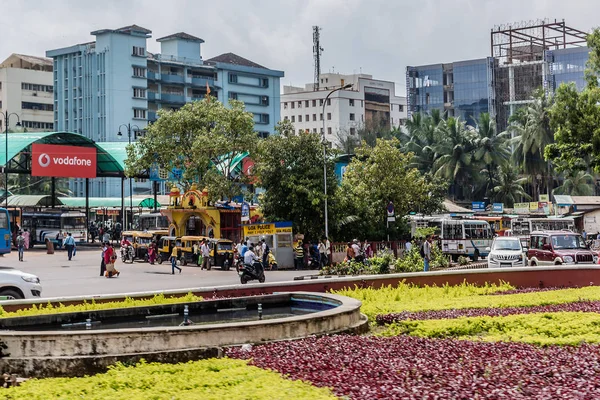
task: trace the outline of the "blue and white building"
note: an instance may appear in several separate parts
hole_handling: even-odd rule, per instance
[[[115,29],[104,29],[92,32],[95,37],[95,41],[47,51],[46,55],[54,60],[54,130],[80,133],[96,141],[122,141],[124,147],[128,141],[127,129],[123,128],[123,124],[137,127],[140,131],[157,118],[157,111],[162,108],[178,109],[186,103],[204,98],[209,87],[211,94],[226,104],[230,97],[245,101],[247,110],[254,114],[257,132],[262,138],[274,133],[274,127],[280,116],[279,98],[280,78],[284,76],[283,71],[271,70],[235,54],[227,53],[205,61],[202,57],[201,49],[202,39],[183,32],[176,33],[159,39],[161,54],[153,54],[147,51],[147,41],[151,36],[152,31],[136,25]],[[98,178],[90,181],[90,196],[116,197],[121,195],[121,182],[117,179]],[[134,194],[148,194],[151,189],[150,182],[136,182],[133,188]],[[76,196],[84,196],[84,180],[72,180],[71,187]],[[129,195],[126,184],[125,196]],[[132,134],[132,142],[137,136]]]

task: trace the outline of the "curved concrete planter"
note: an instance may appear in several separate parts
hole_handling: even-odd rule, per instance
[[[170,327],[110,329],[71,331],[48,331],[38,332],[13,330],[0,332],[0,340],[6,344],[8,356],[0,359],[0,371],[31,377],[64,376],[79,376],[103,371],[109,365],[117,361],[134,362],[142,358],[148,361],[177,362],[209,357],[220,356],[222,347],[249,343],[260,343],[342,332],[356,332],[367,328],[367,318],[360,313],[361,302],[350,298],[329,294],[317,294],[300,292],[260,296],[243,299],[252,304],[265,303],[284,298],[308,302],[335,304],[335,308],[303,315],[256,321]],[[2,328],[18,329],[18,319],[27,326],[32,324],[32,317],[0,320]],[[48,324],[71,320],[63,314],[43,317]],[[241,298],[201,302],[203,307],[218,306],[220,301],[228,304]],[[162,312],[183,309],[183,304],[164,306]],[[104,311],[93,316],[100,319],[109,311]],[[79,322],[91,313],[87,312],[78,316]],[[56,321],[46,321],[51,317]],[[116,312],[132,309],[120,309]]]

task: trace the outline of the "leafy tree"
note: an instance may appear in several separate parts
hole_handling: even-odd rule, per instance
[[[204,100],[186,104],[180,109],[176,111],[159,110],[159,119],[147,128],[147,133],[134,144],[127,147],[126,172],[129,177],[157,166],[166,170],[178,169],[183,172],[177,182],[186,190],[195,182],[208,187],[211,199],[231,198],[241,193],[240,183],[245,182],[245,178],[233,170],[233,161],[244,152],[254,152],[259,138],[255,134],[252,114],[245,111],[243,103],[235,100],[230,100],[229,107],[208,97]]]
[[[444,123],[439,110],[432,110],[430,115],[424,115],[419,113],[415,114],[407,121],[406,126],[408,132],[409,140],[404,146],[405,150],[414,154],[413,165],[423,173],[432,171],[434,163],[437,156],[433,148],[436,142],[436,134],[439,124]]]
[[[290,128],[291,123],[281,122],[277,128],[281,135],[273,135],[259,143],[255,159],[255,174],[265,192],[261,199],[261,205],[266,219],[272,221],[279,221],[288,220],[293,222],[295,232],[300,232],[312,238],[318,238],[324,233],[324,171],[323,146],[320,135],[312,133],[286,136],[285,130]],[[328,199],[334,199],[338,182],[334,172],[333,151],[327,147],[327,177]],[[335,202],[330,200],[328,205],[330,213],[329,220],[335,222]]]
[[[494,180],[493,195],[494,201],[504,203],[507,208],[513,207],[514,203],[518,202],[522,199],[532,199],[524,190],[522,185],[527,182],[527,177],[520,177],[515,167],[507,163],[503,165],[498,167],[498,171]]]
[[[476,149],[474,155],[474,159],[484,164],[488,175],[486,192],[488,192],[494,187],[494,176],[493,172],[497,170],[499,166],[505,164],[510,157],[510,153],[507,143],[508,133],[504,132],[499,134],[496,131],[496,125],[494,120],[486,113],[482,113],[479,118],[476,129],[477,135],[475,142]]]
[[[570,195],[575,196],[590,196],[594,194],[594,177],[590,174],[584,171],[570,171],[566,175],[562,185],[554,190],[554,194]]]
[[[395,206],[397,221],[394,227],[390,232],[391,237],[399,237],[407,226],[401,218],[425,206],[441,210],[443,198],[439,191],[445,192],[445,187],[432,178],[426,178],[417,169],[412,167],[412,154],[404,154],[399,148],[399,143],[398,139],[386,140],[378,139],[374,148],[365,144],[357,149],[356,156],[349,164],[344,175],[338,196],[340,204],[346,215],[355,215],[359,217],[355,222],[347,225],[341,234],[347,238],[351,235],[384,239],[386,232],[386,206],[391,200]],[[427,201],[435,198],[435,204]]]

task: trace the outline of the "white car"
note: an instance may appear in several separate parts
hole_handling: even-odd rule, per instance
[[[504,236],[500,237],[496,237],[493,241],[491,248],[488,248],[489,252],[488,259],[488,268],[520,267],[527,266],[527,260],[526,251],[522,246],[520,239],[517,237],[509,237]]]
[[[33,299],[41,297],[42,288],[39,277],[10,267],[0,267],[0,300],[23,299]]]

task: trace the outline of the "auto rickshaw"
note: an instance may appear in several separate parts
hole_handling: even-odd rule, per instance
[[[164,236],[168,236],[169,234],[168,230],[149,230],[148,233],[150,233],[152,236],[152,241],[154,241],[157,245],[157,247],[159,243],[161,238]]]
[[[221,267],[222,270],[229,270],[233,264],[234,260],[234,245],[232,241],[227,239],[210,239],[210,261],[209,259],[210,266]]]
[[[202,240],[204,239],[208,240],[208,238],[203,236],[181,236],[181,243],[180,260],[181,264],[185,266],[189,263],[198,265],[198,257],[193,255],[193,247],[196,243],[200,249]]]
[[[135,260],[141,260],[148,261],[148,247],[152,239],[152,235],[149,233],[137,231],[126,231],[122,233],[120,241],[127,240],[131,243],[132,247],[131,257],[126,257],[131,259],[131,263]]]
[[[161,263],[170,259],[173,248],[177,242],[180,242],[180,239],[173,236],[162,236],[157,246],[157,260],[158,264],[163,264]]]

